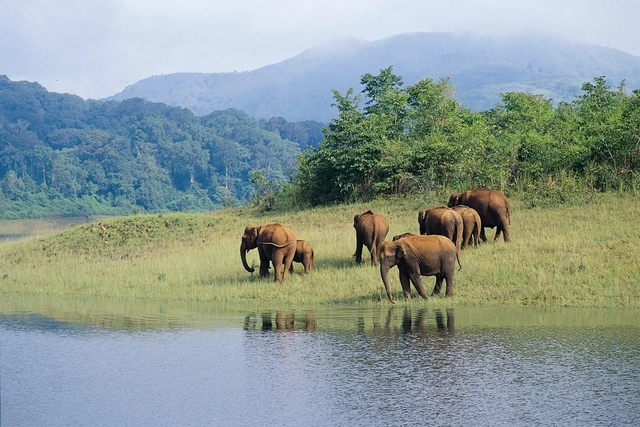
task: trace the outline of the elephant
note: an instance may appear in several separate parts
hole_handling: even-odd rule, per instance
[[[422,284],[421,276],[436,276],[436,282],[431,296],[440,294],[443,278],[446,282],[446,297],[454,297],[454,275],[456,259],[461,269],[460,260],[457,249],[451,240],[441,235],[420,235],[401,238],[395,241],[387,241],[382,243],[379,249],[380,273],[390,302],[395,304],[390,289],[388,275],[389,269],[396,265],[398,266],[400,281],[406,300],[411,300],[410,281],[412,282],[419,295],[427,300],[428,296]]]
[[[313,265],[314,259],[314,249],[307,241],[303,240],[297,240],[295,255],[293,259],[294,262],[302,263],[304,267],[304,273],[310,273]],[[293,273],[293,263],[290,268],[290,272]]]
[[[389,224],[385,218],[369,210],[362,214],[354,216],[354,227],[356,231],[356,251],[354,255],[357,263],[362,263],[362,251],[363,245],[367,247],[370,253],[371,261],[371,265],[377,265],[378,253],[378,247],[385,239],[389,230]]]
[[[468,246],[472,238],[473,240],[474,246],[478,247],[480,239],[480,234],[482,227],[481,218],[476,210],[465,205],[457,205],[450,208],[459,213],[463,221],[463,239],[461,247],[464,248]]]
[[[314,252],[313,248],[307,241],[303,240],[296,240],[296,250],[293,262],[302,263],[307,274],[311,272],[311,269],[313,265],[314,257]],[[289,270],[290,274],[294,272],[294,267],[293,263],[292,263]]]
[[[434,234],[448,237],[454,244],[458,252],[458,258],[460,254],[463,236],[463,220],[459,213],[448,207],[440,206],[428,209],[421,209],[418,213],[418,221],[421,235],[430,235]]]
[[[511,206],[509,201],[501,191],[484,188],[477,188],[461,193],[455,193],[451,195],[448,204],[449,207],[460,205],[466,205],[476,210],[480,216],[482,226],[480,236],[483,242],[487,241],[486,235],[484,229],[486,227],[493,228],[497,228],[494,240],[498,239],[503,232],[504,242],[511,242],[509,231]]]
[[[288,278],[289,271],[295,255],[297,242],[295,233],[290,229],[279,224],[275,223],[256,227],[252,226],[246,227],[242,238],[240,252],[243,265],[248,272],[253,273],[255,270],[247,264],[246,255],[248,251],[257,247],[260,259],[260,276],[269,276],[269,261],[273,263],[275,272],[274,277],[274,282],[280,282],[284,279]],[[284,264],[285,267],[282,278],[280,267]]]

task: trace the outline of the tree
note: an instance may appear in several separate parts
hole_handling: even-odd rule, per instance
[[[406,92],[401,89],[403,84],[402,78],[393,74],[393,66],[380,70],[380,74],[375,76],[368,73],[362,76],[360,83],[364,86],[362,92],[366,97],[365,106],[365,115],[375,121],[381,133],[388,139],[398,138],[404,131],[404,121],[406,114],[408,96]]]
[[[408,105],[408,121],[409,133],[412,138],[422,138],[439,132],[443,132],[447,131],[454,132],[456,129],[446,129],[456,124],[457,114],[460,108],[458,103],[453,97],[454,91],[449,78],[442,79],[437,82],[429,78],[426,78],[407,88],[408,97],[407,101]]]

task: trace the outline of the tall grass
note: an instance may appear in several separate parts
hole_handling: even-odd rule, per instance
[[[19,293],[28,295],[94,297],[164,301],[271,304],[276,305],[332,305],[365,306],[388,305],[378,268],[370,266],[365,248],[363,265],[356,265],[352,256],[355,250],[353,215],[371,208],[386,217],[390,224],[389,239],[396,234],[418,231],[417,212],[419,208],[445,204],[447,199],[425,196],[319,208],[286,213],[267,214],[251,208],[237,208],[200,214],[173,214],[121,217],[72,227],[54,235],[0,243],[0,293]],[[413,290],[412,303],[405,302],[395,268],[390,275],[395,298],[402,304],[441,307],[479,305],[566,307],[640,307],[640,198],[632,195],[596,195],[587,203],[549,208],[529,208],[525,202],[512,199],[511,243],[492,242],[462,252],[462,270],[456,272],[456,298],[433,297],[424,302]],[[300,239],[308,240],[315,248],[316,260],[312,273],[305,276],[301,265],[295,265],[297,271],[282,283],[273,283],[273,277],[263,278],[245,271],[240,262],[240,239],[245,226],[279,222],[292,228]],[[247,257],[249,264],[258,264],[258,251],[252,250]],[[424,286],[432,290],[435,278],[423,277]],[[495,232],[487,230],[491,240]]]

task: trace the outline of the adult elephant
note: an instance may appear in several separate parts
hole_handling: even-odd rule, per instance
[[[356,251],[354,255],[357,263],[362,263],[362,256],[363,244],[369,250],[372,265],[377,265],[378,253],[378,247],[385,239],[389,230],[389,225],[386,219],[370,210],[362,214],[354,216],[354,226],[356,233]]]
[[[421,209],[418,213],[418,221],[421,235],[430,235],[434,234],[448,237],[454,244],[458,252],[459,257],[463,236],[463,220],[459,213],[448,207],[441,206],[428,209]]]
[[[253,273],[255,270],[247,264],[246,258],[246,254],[250,249],[258,248],[260,263],[260,276],[269,276],[269,263],[272,262],[275,271],[274,276],[274,282],[282,282],[281,266],[284,264],[284,279],[287,279],[295,254],[297,242],[295,233],[290,229],[279,224],[275,223],[256,227],[252,226],[246,227],[242,238],[240,252],[243,265],[248,272]]]
[[[476,210],[465,205],[457,205],[450,208],[459,213],[463,221],[463,233],[462,248],[466,248],[473,239],[473,245],[477,247],[479,244],[482,225],[480,216]]]
[[[446,281],[446,297],[454,297],[454,275],[456,259],[461,267],[457,249],[451,240],[441,235],[421,235],[404,237],[394,241],[383,242],[379,249],[380,273],[390,302],[395,304],[390,289],[388,275],[389,269],[397,265],[399,270],[399,277],[403,292],[406,298],[410,301],[410,282],[412,282],[419,295],[427,300],[428,296],[422,284],[421,276],[436,276],[436,281],[432,295],[436,295],[440,293],[442,281]]]
[[[501,233],[503,233],[505,243],[510,241],[509,227],[510,223],[510,213],[511,209],[509,201],[503,193],[497,190],[482,188],[477,188],[461,193],[455,193],[450,196],[448,206],[451,207],[458,205],[466,205],[476,210],[481,218],[482,227],[480,237],[485,243],[487,240],[484,227],[497,228],[494,240],[498,239]]]

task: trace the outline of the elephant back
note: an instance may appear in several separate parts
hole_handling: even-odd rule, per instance
[[[460,214],[463,220],[464,224],[470,224],[468,225],[476,224],[481,227],[481,219],[477,211],[469,206],[465,205],[455,205],[452,209]]]
[[[482,222],[482,227],[493,227],[501,224],[503,217],[510,221],[510,202],[503,193],[497,190],[482,188],[468,190],[459,197],[458,204],[466,205],[477,211]]]
[[[297,240],[295,233],[290,229],[281,225],[281,224],[276,223],[274,224],[268,224],[261,227],[258,238],[258,244],[269,244],[278,247],[283,247],[291,245],[295,247]]]

